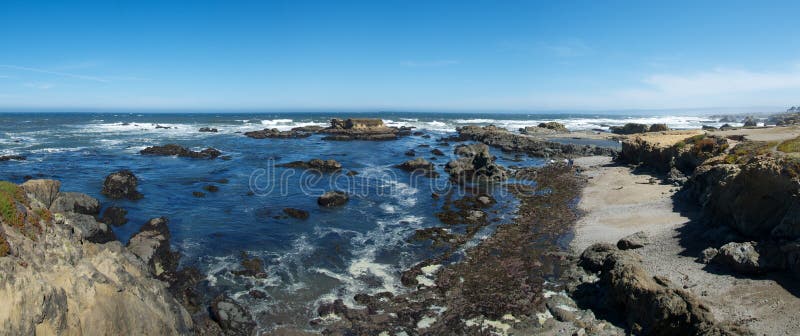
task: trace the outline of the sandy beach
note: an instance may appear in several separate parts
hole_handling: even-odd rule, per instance
[[[710,308],[716,318],[720,321],[748,327],[759,335],[795,335],[800,333],[800,321],[795,317],[800,308],[800,301],[791,280],[782,276],[770,274],[758,277],[742,277],[718,271],[696,260],[702,249],[706,247],[701,237],[703,225],[692,220],[697,210],[672,199],[679,188],[662,183],[657,177],[646,174],[636,174],[630,167],[613,164],[608,157],[589,157],[576,160],[576,164],[584,168],[589,182],[584,190],[578,207],[584,214],[575,226],[575,238],[571,244],[572,251],[579,254],[588,246],[597,242],[615,243],[620,238],[639,231],[647,233],[651,244],[635,251],[642,256],[642,265],[651,275],[665,277],[701,298]]]

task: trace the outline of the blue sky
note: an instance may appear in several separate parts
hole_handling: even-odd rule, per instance
[[[213,110],[217,111],[344,110],[503,111],[653,109],[704,108],[780,109],[800,102],[800,1],[779,1],[431,1],[59,1],[0,1],[0,110]]]

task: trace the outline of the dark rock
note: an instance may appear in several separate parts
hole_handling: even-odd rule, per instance
[[[435,170],[435,168],[433,164],[423,158],[418,158],[404,162],[396,167],[408,172],[413,173],[419,173],[425,176],[434,178],[440,175]]]
[[[716,127],[704,125],[702,126],[702,130],[707,131],[714,131],[719,130]]]
[[[297,138],[305,138],[310,136],[316,131],[307,131],[302,129],[296,128],[289,131],[281,131],[277,129],[273,128],[274,129],[264,129],[259,131],[255,131],[245,132],[244,135],[251,138],[257,139],[276,138],[280,139]]]
[[[241,261],[242,270],[232,271],[234,275],[255,277],[258,278],[266,278],[267,276],[264,267],[263,262],[260,258],[254,257],[249,257],[246,253],[242,252],[241,255],[242,260]]]
[[[756,120],[752,117],[747,117],[743,122],[743,126],[746,127],[756,127],[757,125],[757,124]]]
[[[620,250],[624,250],[635,249],[643,247],[649,244],[649,239],[646,233],[642,231],[640,231],[633,234],[627,236],[621,239],[617,242],[617,246]]]
[[[401,136],[410,135],[410,129],[406,128],[386,127],[381,119],[348,119],[344,120],[335,118],[331,120],[330,127],[318,131],[329,135],[322,139],[329,140],[345,141],[348,140],[394,140]]]
[[[293,208],[284,208],[283,211],[285,213],[289,216],[293,218],[300,219],[304,220],[309,218],[309,212],[304,210]]]
[[[617,247],[607,243],[597,243],[590,246],[583,251],[580,257],[579,265],[588,271],[592,272],[596,272],[600,271],[607,256],[612,252],[617,251]]]
[[[218,192],[220,188],[214,185],[207,185],[203,187],[203,189],[209,192]]]
[[[349,176],[354,176],[358,174],[358,172],[356,171],[355,171],[352,170],[348,171],[346,175]]]
[[[152,274],[158,276],[165,272],[174,273],[177,269],[179,258],[179,253],[171,251],[169,240],[171,236],[168,226],[168,220],[164,217],[160,217],[151,219],[140,228],[139,232],[132,236],[127,245],[127,249],[142,260],[147,264]]]
[[[413,150],[409,150],[404,153],[404,155],[414,157],[412,156],[416,156],[416,152],[412,149]]]
[[[648,132],[649,128],[648,126],[644,124],[632,123],[628,123],[623,126],[611,126],[610,129],[612,133],[619,134],[624,134],[622,135],[631,134],[644,133]]]
[[[156,123],[155,129],[170,129],[173,127],[168,126],[164,126],[157,124]]]
[[[301,161],[295,161],[288,163],[277,165],[280,167],[295,168],[308,169],[312,169],[328,173],[332,172],[336,172],[342,169],[342,165],[335,160],[330,159],[330,160],[313,159],[307,162]]]
[[[26,160],[26,157],[18,155],[2,155],[4,156],[0,156],[0,162],[13,160],[16,161],[22,161]]]
[[[206,196],[206,194],[202,192],[198,191],[194,191],[193,193],[192,191],[192,194],[194,197],[201,198]]]
[[[432,154],[438,156],[444,156],[445,154],[444,152],[437,148],[435,148],[431,150],[431,152]]]
[[[144,196],[136,190],[138,183],[137,177],[131,172],[127,170],[121,170],[123,171],[116,172],[109,175],[105,179],[101,193],[109,198],[116,199],[126,198],[132,200],[136,200],[140,199]]]
[[[738,243],[732,242],[722,246],[719,250],[719,253],[713,258],[713,262],[722,265],[729,267],[736,272],[748,274],[755,274],[762,273],[765,271],[760,264],[760,256],[754,243],[750,242]]]
[[[93,216],[72,212],[65,212],[63,214],[66,220],[67,224],[73,227],[75,231],[81,238],[91,242],[100,244],[116,240],[116,237],[110,227],[104,223],[97,222]]]
[[[327,207],[332,207],[341,206],[348,202],[349,198],[346,192],[338,191],[328,191],[318,198],[317,202],[320,206]]]
[[[661,132],[668,131],[670,130],[668,126],[666,124],[662,123],[660,124],[653,124],[650,126],[648,131],[651,132]]]
[[[215,133],[218,132],[218,129],[215,128],[203,127],[199,129],[199,132],[211,132]]]
[[[49,208],[54,213],[72,212],[94,216],[99,214],[100,210],[100,204],[98,200],[85,194],[73,192],[60,192]]]
[[[192,151],[186,148],[176,144],[168,144],[163,146],[156,146],[148,147],[140,151],[140,154],[147,155],[151,155],[174,156],[191,158],[202,159],[214,159],[220,156],[222,154],[219,150],[212,148],[207,148],[198,152],[196,151]]]
[[[506,152],[510,152],[525,153],[532,156],[539,157],[570,157],[600,155],[615,155],[616,149],[587,145],[566,144],[539,139],[535,137],[512,133],[504,129],[491,126],[480,127],[474,126],[465,126],[457,129],[459,135],[456,137],[461,141],[470,140],[479,141],[490,146],[499,148]]]
[[[101,221],[109,225],[120,226],[125,224],[129,221],[126,217],[128,211],[119,207],[113,206],[109,206],[111,207],[106,208],[103,213]]]
[[[553,130],[559,132],[568,132],[568,130],[563,124],[556,122],[548,122],[544,123],[540,123],[537,127],[542,128]]]
[[[236,336],[250,336],[254,334],[257,325],[248,311],[234,300],[224,295],[221,295],[213,300],[209,310],[212,319],[218,323],[225,335]]]
[[[496,182],[505,180],[507,176],[504,168],[494,162],[495,158],[490,154],[488,146],[480,143],[469,145],[460,145],[456,147],[455,152],[459,157],[458,159],[448,162],[444,169],[451,175],[451,180],[457,181],[462,183],[489,182]]]
[[[249,293],[250,296],[257,299],[265,299],[267,298],[267,294],[265,292],[258,290],[250,290]]]

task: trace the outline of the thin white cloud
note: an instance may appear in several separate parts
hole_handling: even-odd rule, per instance
[[[457,65],[461,63],[460,61],[456,60],[435,60],[433,61],[405,61],[401,62],[401,65],[407,67],[441,67],[446,66]]]
[[[44,83],[33,82],[29,83],[24,83],[23,86],[30,88],[32,88],[42,90],[47,90],[52,88],[55,87],[55,84],[49,83]]]
[[[107,83],[111,81],[109,79],[94,76],[90,76],[71,73],[60,71],[53,71],[45,69],[36,68],[19,66],[13,65],[6,65],[0,64],[0,68],[3,68],[17,70],[33,72],[46,74],[69,78]]]

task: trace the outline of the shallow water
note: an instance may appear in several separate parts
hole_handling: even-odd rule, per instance
[[[237,132],[269,128],[289,129],[296,126],[323,125],[334,115],[293,113],[283,114],[0,114],[0,155],[15,154],[27,156],[27,161],[0,162],[0,179],[22,183],[24,176],[62,180],[62,190],[82,192],[100,199],[103,207],[114,205],[128,209],[129,224],[113,229],[123,243],[149,218],[160,216],[169,217],[173,247],[183,253],[182,264],[198,266],[207,277],[203,284],[208,298],[223,291],[246,304],[264,329],[283,323],[304,326],[319,301],[340,298],[350,301],[355,292],[403,291],[399,272],[436,252],[424,244],[408,241],[416,229],[441,225],[435,215],[443,201],[432,199],[431,192],[467,192],[448,184],[442,166],[451,158],[453,147],[439,147],[436,139],[450,134],[456,126],[491,123],[513,129],[559,118],[572,128],[598,128],[612,120],[615,125],[633,120],[625,116],[593,117],[502,115],[491,119],[471,114],[379,114],[389,125],[417,127],[432,137],[412,136],[385,142],[353,141],[345,142],[323,141],[318,134],[305,139],[250,139]],[[99,194],[106,174],[126,168],[138,175],[143,199],[137,201],[111,200]],[[140,155],[138,151],[148,146],[174,143],[197,150],[208,147],[218,148],[231,160],[204,160]],[[403,153],[414,148],[420,157],[431,158],[432,148],[439,148],[448,155],[434,161],[442,178],[413,178],[393,166],[411,158]],[[277,164],[314,158],[335,159],[345,168],[340,174],[305,174],[301,171],[273,166]],[[264,279],[235,276],[229,271],[239,269],[241,251],[264,260],[268,276]],[[353,195],[344,207],[328,209],[318,207],[315,200],[322,192],[335,189],[347,190]],[[516,200],[499,187],[495,191],[500,225],[510,220]],[[538,166],[543,160],[495,152],[501,165]],[[286,218],[281,211],[287,206],[310,211],[309,220]],[[220,187],[218,192],[207,192],[203,199],[191,195],[209,184]],[[261,289],[270,296],[265,300],[255,300],[246,293],[251,289]],[[199,133],[199,127],[218,127],[219,133]],[[684,116],[679,125],[702,122],[701,117],[687,122]],[[341,174],[351,169],[360,173],[352,178]],[[478,236],[491,234],[490,226]],[[157,124],[171,129],[155,129]],[[377,117],[368,113],[358,117]]]

